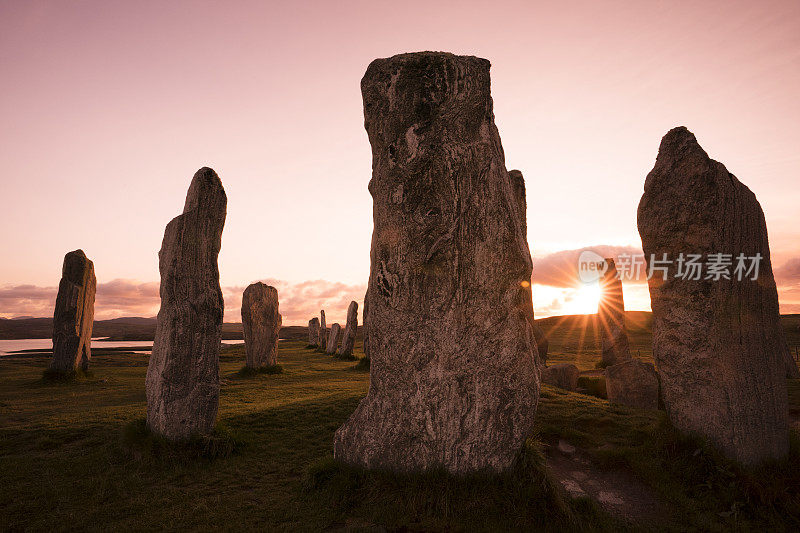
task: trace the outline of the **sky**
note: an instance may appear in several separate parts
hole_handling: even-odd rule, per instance
[[[753,190],[765,211],[782,312],[800,312],[800,1],[593,1],[391,2],[20,1],[0,0],[0,175],[3,224],[0,235],[0,317],[51,316],[64,253],[81,247],[94,262],[98,281],[96,317],[154,316],[158,309],[158,252],[166,223],[181,212],[192,174],[203,165],[216,169],[228,194],[228,212],[219,261],[227,321],[239,321],[242,289],[260,279],[278,287],[285,324],[304,324],[324,306],[329,322],[343,321],[349,300],[362,301],[369,270],[372,206],[367,187],[371,172],[371,153],[364,127],[359,81],[371,60],[409,51],[440,50],[490,59],[495,118],[504,147],[507,168],[524,172],[528,201],[528,239],[534,259],[534,302],[537,316],[593,311],[595,291],[555,279],[550,270],[587,247],[611,253],[642,248],[636,227],[636,209],[662,137],[672,126],[687,125],[707,152]],[[625,283],[627,309],[650,309],[646,283]]]

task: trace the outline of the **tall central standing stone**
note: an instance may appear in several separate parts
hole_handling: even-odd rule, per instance
[[[53,357],[49,370],[60,373],[68,373],[80,369],[87,372],[91,356],[91,345],[96,287],[96,280],[93,262],[88,259],[82,250],[76,250],[66,254],[63,264],[62,273],[55,305],[53,324]]]
[[[348,308],[346,324],[342,337],[341,347],[338,354],[343,357],[351,357],[353,351],[358,324],[358,302],[352,301]]]
[[[654,169],[648,174],[638,212],[638,225],[646,258],[671,261],[666,276],[655,271],[649,282],[653,313],[653,351],[661,382],[663,399],[670,419],[677,428],[705,436],[727,456],[748,465],[785,456],[788,451],[787,400],[784,332],[781,328],[776,287],[772,273],[765,217],[755,195],[720,163],[709,158],[691,133],[684,127],[672,129],[662,140]],[[716,254],[725,254],[717,264],[730,263],[727,275],[717,275],[707,267],[699,275],[679,261],[682,253],[685,260],[691,253],[699,256],[702,263],[713,264]],[[748,269],[754,262],[748,259],[761,254],[758,277],[736,275],[740,253]]]
[[[277,288],[258,282],[248,286],[243,294],[241,314],[246,351],[246,367],[251,368],[257,368],[273,366],[277,364],[277,357],[278,341],[282,320],[279,310],[278,293]]]
[[[531,259],[524,232],[524,218],[512,180],[506,171],[499,134],[494,124],[488,61],[479,58],[427,52],[401,55],[372,62],[361,82],[366,126],[373,153],[373,175],[369,187],[373,200],[374,225],[368,293],[368,317],[365,321],[371,367],[369,391],[348,421],[337,431],[334,441],[335,458],[350,464],[396,471],[416,471],[440,467],[456,473],[486,469],[499,471],[509,467],[531,433],[538,401],[539,381],[535,341],[530,321]]]
[[[601,330],[602,346],[602,361],[605,366],[611,366],[631,359],[626,326],[622,283],[618,276],[614,260],[606,258],[607,269],[600,280],[601,296],[598,306],[598,325]]]
[[[185,438],[195,434],[208,434],[214,429],[218,409],[219,387],[219,353],[224,306],[217,261],[226,214],[227,199],[220,179],[211,168],[202,168],[194,176],[188,192],[183,213],[167,225],[159,256],[161,309],[158,314],[156,332],[146,378],[146,389],[148,406],[147,423],[151,430],[171,439]]]

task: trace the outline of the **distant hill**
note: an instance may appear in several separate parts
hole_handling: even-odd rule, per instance
[[[108,337],[113,340],[153,340],[155,334],[156,318],[128,317],[97,321],[94,322],[93,331],[93,337]],[[0,339],[48,338],[52,338],[52,318],[34,318],[30,319],[0,319]],[[222,339],[227,340],[243,340],[242,323],[225,323],[223,327]]]
[[[550,340],[564,339],[569,346],[577,342],[579,349],[597,347],[598,339],[597,314],[554,316],[536,320]],[[93,337],[107,337],[113,340],[153,340],[156,326],[156,318],[125,317],[94,322]],[[0,319],[0,339],[52,338],[52,318],[32,318]],[[638,337],[649,346],[649,337],[652,326],[652,313],[648,311],[626,311],[626,320],[628,331],[634,341]],[[794,352],[794,347],[800,347],[800,314],[790,314],[780,316],[788,342]],[[243,340],[243,332],[241,323],[224,323],[221,337],[225,340]],[[281,329],[281,339],[307,339],[307,326],[286,326]],[[356,335],[361,336],[361,325]],[[575,332],[583,332],[576,337]]]

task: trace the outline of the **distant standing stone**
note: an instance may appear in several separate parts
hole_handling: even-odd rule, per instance
[[[653,317],[653,352],[661,382],[662,395],[670,419],[676,428],[706,437],[728,457],[750,466],[787,456],[789,445],[784,332],[780,323],[777,293],[772,271],[765,218],[756,196],[720,163],[709,158],[692,133],[681,126],[668,132],[662,140],[654,167],[647,177],[638,210],[638,225],[646,258],[662,259],[667,253],[668,269],[665,275],[658,271],[649,280]],[[696,253],[704,265],[714,261],[715,254],[726,254],[718,259],[731,261],[728,276],[716,276],[705,267],[698,280],[678,261]],[[750,268],[759,253],[758,275],[735,275],[740,255],[745,268]]]
[[[550,366],[543,369],[542,373],[541,382],[549,384],[570,391],[575,391],[577,388],[579,373],[578,368],[573,364],[562,363]]]
[[[327,349],[328,331],[326,324],[325,311],[321,309],[320,314],[320,331],[319,335],[320,341],[319,347],[323,350]]]
[[[358,302],[352,301],[348,308],[346,325],[343,333],[339,355],[346,357],[352,356],[356,333],[358,325]]]
[[[241,312],[246,350],[246,367],[251,368],[257,368],[277,365],[277,359],[278,341],[282,320],[279,310],[278,293],[277,288],[258,282],[247,287],[243,295]]]
[[[159,257],[161,307],[158,315],[154,344],[147,371],[146,388],[148,406],[147,423],[151,430],[170,439],[186,438],[194,434],[209,434],[213,429],[217,418],[219,391],[219,354],[224,306],[217,261],[226,214],[227,199],[220,179],[211,168],[202,168],[195,174],[188,191],[183,213],[167,224]]]
[[[610,402],[637,408],[654,410],[658,409],[659,389],[658,376],[653,364],[632,359],[605,368],[607,397]]]
[[[613,259],[605,259],[607,269],[600,281],[601,297],[598,306],[598,319],[602,342],[602,361],[605,367],[627,361],[631,359],[629,344],[625,322],[625,315],[622,283],[618,276],[617,270]]]
[[[539,391],[539,368],[533,331],[530,285],[532,264],[524,229],[524,210],[505,166],[499,134],[494,124],[488,61],[478,58],[426,51],[373,61],[361,82],[366,127],[372,150],[373,172],[369,190],[372,196],[374,218],[366,327],[370,365],[370,390],[346,423],[335,433],[334,456],[345,463],[370,468],[409,472],[441,468],[452,473],[506,470],[512,465],[533,429]]]
[[[308,342],[309,346],[314,347],[320,346],[320,322],[318,318],[315,317],[309,320],[308,327]]]
[[[331,327],[328,335],[327,344],[325,352],[328,354],[335,354],[337,350],[339,343],[341,335],[341,327],[338,323],[334,323]]]
[[[55,305],[53,324],[53,358],[49,367],[51,371],[67,373],[80,369],[87,371],[91,357],[91,340],[93,324],[96,281],[93,263],[87,258],[82,250],[76,250],[66,254],[63,262],[62,273]]]

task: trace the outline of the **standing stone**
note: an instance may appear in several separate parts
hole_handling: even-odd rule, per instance
[[[542,370],[541,379],[542,382],[570,391],[574,391],[577,389],[578,379],[580,373],[578,368],[573,364],[562,363],[547,367]]]
[[[246,367],[251,368],[259,368],[277,365],[278,341],[282,320],[279,310],[278,294],[277,289],[260,282],[256,282],[247,287],[243,294],[241,314],[246,352]]]
[[[508,174],[516,202],[517,211],[514,220],[517,222],[519,231],[525,240],[527,247],[527,222],[526,215],[527,209],[526,192],[524,178],[520,170],[509,170]],[[531,280],[525,280],[521,282],[522,288],[529,294],[525,297],[526,313],[529,324],[532,329],[537,346],[538,363],[541,371],[545,368],[544,365],[547,358],[548,342],[542,330],[534,321],[534,312],[532,294],[532,287]],[[528,260],[532,262],[528,248]]]
[[[367,325],[368,321],[369,297],[369,290],[367,290],[364,297],[363,314],[362,341],[364,355],[365,359],[369,360],[370,356],[368,338],[368,329]]]
[[[352,357],[358,323],[358,302],[352,301],[348,308],[346,326],[343,333],[339,355],[343,357]]]
[[[53,358],[50,364],[50,372],[69,373],[78,369],[87,371],[91,357],[91,337],[93,325],[96,280],[93,263],[87,258],[81,249],[65,254],[58,294],[56,299],[53,323]]]
[[[607,367],[605,371],[607,397],[610,402],[637,408],[654,410],[658,409],[659,387],[658,376],[653,364],[640,361],[633,359]]]
[[[608,267],[600,281],[601,297],[598,306],[598,319],[602,342],[602,363],[606,367],[630,360],[631,356],[625,321],[625,315],[622,283],[617,274],[614,259],[607,258],[605,261]]]
[[[320,344],[319,345],[320,349],[324,351],[327,347],[328,334],[328,330],[326,324],[325,311],[321,309],[320,314],[320,335],[319,333]]]
[[[698,433],[713,442],[725,455],[749,466],[786,456],[788,447],[785,341],[779,315],[777,293],[771,266],[767,230],[763,212],[754,194],[720,163],[709,158],[686,127],[673,128],[662,140],[654,169],[648,174],[638,212],[638,225],[646,258],[671,260],[665,276],[658,271],[648,280],[653,310],[653,352],[661,382],[663,399],[671,422],[682,431]],[[704,268],[699,280],[693,275],[677,277],[690,271],[678,254],[700,254],[702,263],[714,262],[713,254],[731,254],[730,279],[708,279],[709,267]],[[735,271],[739,254],[745,257],[761,256],[757,281],[750,275],[738,280]]]
[[[315,317],[309,320],[308,327],[308,343],[310,347],[316,347],[320,346],[320,323],[318,318]]]
[[[327,344],[325,351],[326,354],[335,354],[337,350],[341,336],[341,327],[338,323],[334,323],[331,327],[328,335]]]
[[[147,423],[151,430],[170,439],[186,438],[194,434],[209,434],[214,428],[218,409],[219,387],[219,353],[224,306],[217,261],[226,214],[227,199],[220,179],[212,169],[204,167],[195,174],[188,191],[183,214],[175,218],[167,225],[159,256],[161,308],[158,314],[154,344],[147,371],[146,388],[148,406]]]
[[[485,469],[500,471],[509,468],[532,431],[539,393],[539,370],[531,319],[531,259],[523,228],[524,216],[514,184],[506,171],[500,139],[493,119],[488,60],[444,53],[423,52],[372,61],[361,83],[367,130],[372,149],[373,175],[369,187],[373,200],[374,225],[368,293],[369,311],[365,326],[371,362],[369,393],[334,437],[334,456],[345,463],[394,471],[417,471],[441,467],[455,474]]]

